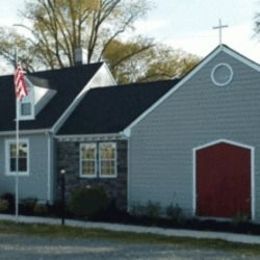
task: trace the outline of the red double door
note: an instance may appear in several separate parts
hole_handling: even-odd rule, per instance
[[[211,217],[230,218],[236,217],[240,214],[251,217],[251,150],[246,148],[223,142],[197,150],[196,153],[196,213],[199,216]]]

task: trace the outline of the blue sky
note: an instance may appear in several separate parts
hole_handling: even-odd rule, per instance
[[[227,24],[229,27],[223,30],[223,42],[238,51],[248,56],[258,62],[260,62],[260,51],[259,53],[260,43],[253,36],[253,19],[256,11],[260,9],[260,1],[254,0],[164,0],[153,0],[156,7],[144,20],[139,22],[137,27],[139,32],[153,37],[160,41],[168,44],[175,48],[181,48],[189,52],[199,55],[203,57],[208,54],[211,50],[215,48],[219,41],[218,35],[218,31],[212,29],[212,27],[217,25],[220,17],[223,24]]]
[[[256,0],[151,0],[156,8],[150,11],[146,18],[136,23],[136,33],[153,37],[156,41],[165,43],[175,48],[180,48],[203,57],[207,55],[210,51],[216,47],[218,43],[218,32],[211,28],[218,24],[218,19],[221,18],[223,23],[230,26],[223,31],[223,42],[238,51],[252,59],[260,63],[260,43],[253,36],[253,18],[257,10],[260,10],[260,1]],[[18,22],[17,17],[18,9],[23,6],[24,0],[10,0],[6,1],[2,1],[0,21],[0,26],[5,25],[10,26],[14,23]]]

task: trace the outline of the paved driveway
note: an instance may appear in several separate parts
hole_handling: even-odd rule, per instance
[[[26,236],[16,235],[0,234],[0,259],[11,260],[17,259],[22,260],[53,259],[70,259],[74,260],[81,259],[88,259],[92,260],[101,259],[109,260],[120,259],[146,259],[163,259],[217,259],[260,259],[256,257],[255,258],[241,255],[233,254],[229,252],[203,249],[195,250],[197,249],[186,248],[183,246],[166,245],[160,244],[156,245],[128,243],[111,240],[97,239],[73,239],[51,238],[35,236]]]

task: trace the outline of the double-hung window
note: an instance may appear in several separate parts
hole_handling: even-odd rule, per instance
[[[87,178],[94,178],[98,176],[101,178],[110,178],[117,177],[117,150],[116,143],[112,142],[103,142],[98,144],[96,143],[84,143],[80,144],[80,177]]]
[[[86,143],[80,145],[80,177],[89,177],[89,178],[98,176],[97,175],[97,162],[96,164],[97,156],[97,148],[96,143]]]
[[[17,145],[15,140],[7,140],[6,143],[6,174],[9,175],[15,175],[17,170],[19,175],[29,175],[29,144],[28,140],[24,139],[19,140],[18,151],[18,160],[16,159],[17,157]],[[18,170],[17,167],[17,161],[18,163]]]
[[[23,98],[22,101],[19,102],[19,119],[22,120],[30,120],[35,118],[34,98],[34,91],[33,87],[29,86],[28,89],[28,95]]]
[[[117,175],[117,160],[116,143],[110,142],[99,143],[99,159],[100,173],[100,177],[116,177]]]

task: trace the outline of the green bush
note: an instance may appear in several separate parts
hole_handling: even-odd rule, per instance
[[[37,201],[37,199],[35,198],[25,198],[20,201],[20,210],[22,214],[30,215],[33,214],[35,205],[36,205]]]
[[[45,215],[48,213],[48,207],[44,204],[42,204],[36,203],[33,210],[33,213],[37,215],[42,215],[40,216]]]
[[[169,218],[175,222],[179,223],[183,222],[185,218],[183,212],[181,208],[178,204],[177,205],[176,203],[174,207],[173,204],[170,204],[166,209],[166,214],[168,218]]]
[[[9,203],[7,199],[0,199],[0,212],[7,212],[9,208]]]
[[[99,187],[86,188],[84,187],[85,188],[80,188],[73,191],[70,198],[68,206],[69,206],[69,209],[75,216],[82,217],[92,218],[98,215],[98,214],[106,209],[108,205],[108,198],[103,188]]]
[[[130,214],[134,216],[141,216],[145,215],[145,206],[138,202],[134,202],[134,204],[133,202],[130,208]]]
[[[13,194],[11,193],[5,193],[1,195],[1,199],[9,201],[8,202],[8,207],[7,211],[10,213],[13,213],[15,208],[15,198]]]
[[[249,217],[249,216],[243,213],[239,212],[232,218],[232,223],[234,226],[238,226],[242,224],[248,223],[250,218]]]
[[[159,202],[156,202],[148,201],[146,205],[145,204],[144,213],[145,215],[150,218],[155,219],[159,218],[161,211],[161,206]]]

